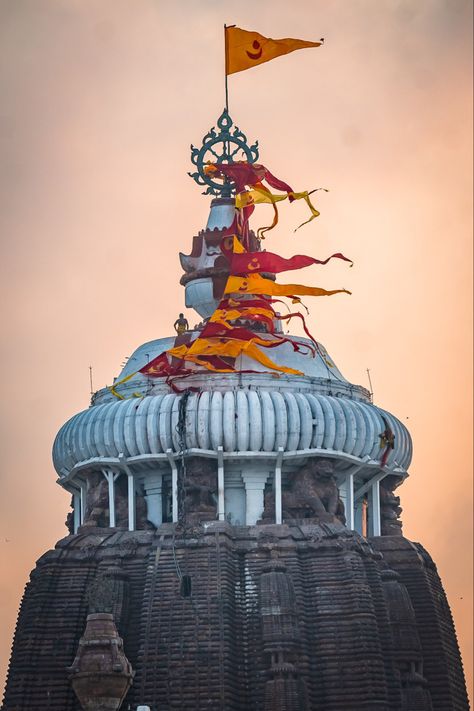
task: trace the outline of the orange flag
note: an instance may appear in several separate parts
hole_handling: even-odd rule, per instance
[[[309,287],[304,285],[294,284],[280,284],[260,276],[259,274],[253,273],[244,278],[236,276],[229,276],[224,292],[225,294],[242,293],[259,294],[277,296],[298,296],[302,295],[323,296],[327,296],[338,293],[352,293],[344,289],[328,290],[317,287]]]
[[[298,39],[288,38],[276,40],[265,37],[258,33],[244,30],[235,26],[225,27],[226,73],[228,75],[242,71],[299,49],[311,47],[318,47],[323,43],[323,39],[317,42],[311,42]]]
[[[181,359],[193,362],[203,366],[210,370],[216,370],[214,365],[205,360],[206,356],[219,356],[236,358],[241,355],[246,355],[268,368],[289,374],[302,375],[302,372],[286,366],[276,364],[261,351],[256,344],[269,345],[268,341],[257,337],[251,341],[245,341],[220,338],[199,338],[194,341],[191,346],[183,345],[172,349],[168,351],[168,355]],[[233,369],[229,368],[230,373]]]

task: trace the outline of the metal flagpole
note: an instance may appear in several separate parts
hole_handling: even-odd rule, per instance
[[[225,49],[225,106],[227,113],[228,111],[228,85],[227,64],[227,56],[228,52],[227,43],[227,27],[225,23],[224,25],[224,29]]]

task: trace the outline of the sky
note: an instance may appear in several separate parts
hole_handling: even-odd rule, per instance
[[[263,0],[250,4],[213,0],[0,0],[0,296],[2,307],[0,362],[1,413],[0,526],[0,682],[2,686],[21,593],[36,560],[62,536],[70,498],[57,484],[50,451],[56,432],[69,417],[90,405],[89,365],[95,389],[111,383],[126,357],[143,342],[167,335],[185,302],[177,253],[190,251],[192,236],[205,226],[210,202],[186,173],[192,169],[188,150],[214,125],[224,106],[223,23],[234,24],[272,37],[325,38],[324,47],[300,51],[229,78],[230,115],[251,141],[259,139],[261,163],[298,190],[326,187],[329,193],[316,193],[320,217],[294,234],[293,229],[307,217],[303,204],[282,205],[280,226],[268,236],[265,247],[286,256],[300,252],[323,258],[339,250],[355,261],[353,270],[343,263],[307,269],[304,283],[353,291],[310,303],[309,325],[349,381],[366,386],[369,368],[376,403],[396,415],[410,429],[415,449],[409,477],[400,490],[405,536],[424,545],[437,564],[452,609],[471,690],[472,679],[472,1],[466,0]],[[269,207],[262,205],[253,226],[267,223]]]

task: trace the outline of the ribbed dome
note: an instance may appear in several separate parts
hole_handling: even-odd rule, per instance
[[[276,452],[281,446],[285,452],[314,449],[327,450],[328,454],[345,454],[353,457],[375,459],[380,454],[379,435],[385,428],[381,415],[385,417],[396,436],[396,445],[387,463],[406,469],[411,461],[411,441],[407,430],[395,417],[370,404],[341,397],[334,397],[317,394],[262,389],[255,390],[243,389],[194,393],[189,397],[186,407],[186,447],[190,449],[216,450],[221,446],[225,452]],[[98,457],[116,457],[122,452],[127,458],[162,453],[169,449],[175,452],[181,451],[177,428],[181,395],[170,393],[113,402],[95,406],[77,415],[64,425],[58,434],[53,448],[54,462],[58,473],[65,473],[81,462]]]

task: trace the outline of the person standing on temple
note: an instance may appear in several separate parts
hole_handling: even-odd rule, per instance
[[[183,313],[180,313],[178,318],[175,322],[174,324],[174,328],[178,336],[182,335],[183,334],[189,329],[189,325],[187,319],[185,318]]]

